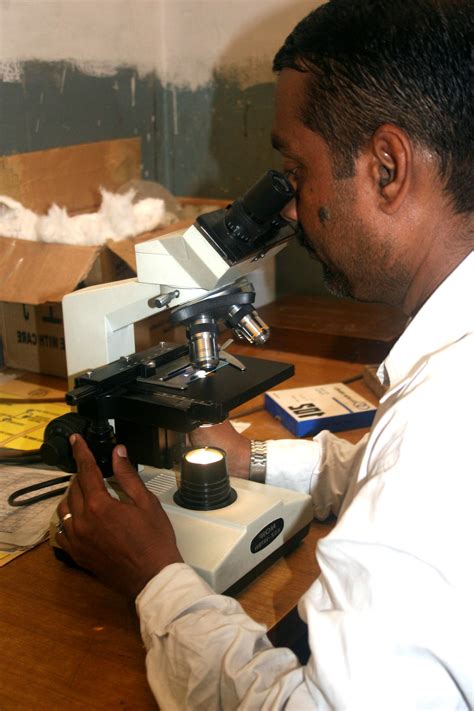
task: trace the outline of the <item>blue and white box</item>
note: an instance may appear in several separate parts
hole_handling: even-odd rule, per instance
[[[303,437],[316,434],[322,430],[327,429],[334,432],[370,426],[376,413],[376,406],[343,383],[333,383],[322,385],[279,390],[265,393],[265,407],[274,416],[280,420],[285,427],[298,437]]]

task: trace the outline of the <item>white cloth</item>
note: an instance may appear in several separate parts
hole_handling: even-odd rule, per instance
[[[289,650],[271,648],[263,628],[250,619],[235,600],[217,595],[185,564],[171,565],[149,582],[136,601],[146,648],[148,680],[162,710],[181,709],[323,709],[377,711],[474,709],[474,596],[473,581],[474,507],[473,422],[472,416],[474,348],[474,253],[470,254],[426,302],[390,353],[382,370],[391,387],[383,398],[368,440],[354,447],[324,432],[313,442],[269,442],[268,482],[312,493],[316,514],[324,516],[331,510],[339,514],[338,524],[317,546],[321,575],[300,601],[299,612],[308,625],[311,657],[303,668]]]

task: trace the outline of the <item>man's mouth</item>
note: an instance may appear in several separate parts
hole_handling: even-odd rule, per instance
[[[298,230],[296,234],[299,244],[309,253],[310,257],[322,263],[322,261],[312,243],[305,233],[300,224]]]

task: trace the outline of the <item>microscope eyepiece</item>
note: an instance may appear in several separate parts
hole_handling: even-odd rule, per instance
[[[224,219],[225,225],[232,236],[244,242],[251,243],[266,234],[271,234],[283,225],[280,216],[282,210],[294,196],[294,189],[284,174],[271,170],[264,175],[247,191],[243,197],[236,200],[228,209]]]
[[[290,182],[284,174],[274,170],[269,170],[241,197],[225,208],[198,216],[195,225],[229,265],[263,256],[269,249],[290,239],[296,234],[295,225],[281,217],[281,211],[293,199],[295,192]]]
[[[294,196],[294,190],[291,184],[284,174],[278,172],[270,169],[266,174],[261,177],[244,195],[241,199],[243,208],[247,215],[258,223],[262,225],[267,223],[279,215],[282,210]]]

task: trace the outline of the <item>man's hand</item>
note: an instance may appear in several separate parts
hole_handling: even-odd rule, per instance
[[[67,497],[61,501],[58,507],[58,514],[63,523],[64,532],[57,534],[58,543],[79,565],[91,571],[108,584],[120,591],[135,597],[152,577],[169,564],[182,561],[171,524],[157,498],[147,490],[128,458],[123,444],[114,448],[112,462],[115,479],[129,499],[126,503],[112,498],[106,489],[102,475],[85,441],[78,435],[72,435],[71,442],[78,471],[68,490]]]
[[[250,440],[247,438],[237,433],[228,420],[218,425],[200,427],[192,431],[189,436],[192,447],[209,446],[218,447],[226,451],[227,464],[230,477],[231,476],[248,479],[250,466]]]

